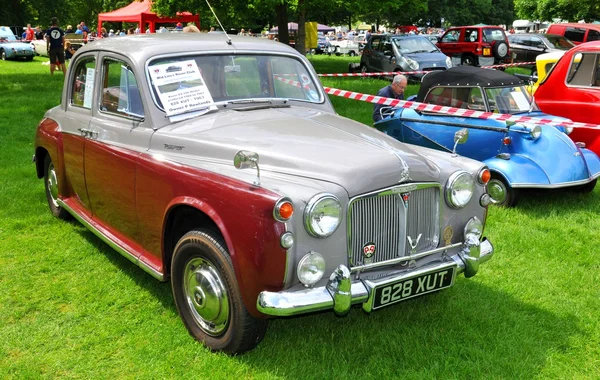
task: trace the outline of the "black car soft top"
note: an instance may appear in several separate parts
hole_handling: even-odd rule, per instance
[[[523,84],[524,82],[516,76],[501,71],[489,69],[485,69],[469,66],[459,66],[442,71],[434,71],[427,74],[423,77],[419,92],[415,101],[422,102],[431,87],[438,86],[471,86],[492,87]]]

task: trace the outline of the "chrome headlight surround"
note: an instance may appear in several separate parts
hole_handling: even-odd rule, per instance
[[[469,202],[474,194],[475,184],[475,180],[471,174],[465,171],[457,171],[450,176],[446,185],[445,189],[446,203],[452,208],[457,209],[465,207]]]
[[[468,236],[473,236],[478,240],[480,240],[483,233],[483,223],[476,217],[474,217],[469,220],[465,226],[464,231],[464,238],[466,242]]]
[[[325,260],[321,254],[317,252],[311,251],[304,256],[299,262],[297,268],[297,275],[299,280],[307,287],[311,286],[320,281],[323,276],[325,272],[326,266]]]
[[[452,59],[450,57],[446,57],[446,64],[447,68],[452,68]]]
[[[328,193],[322,193],[314,196],[308,203],[304,212],[304,223],[306,231],[313,237],[322,238],[328,237],[335,232],[341,223],[342,213],[342,207],[340,201],[335,195]]]

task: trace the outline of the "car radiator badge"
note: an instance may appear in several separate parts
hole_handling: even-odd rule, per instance
[[[374,256],[376,251],[376,247],[375,243],[371,242],[364,244],[363,246],[364,264],[368,264],[372,263],[373,259],[373,255]]]
[[[453,229],[451,226],[447,226],[444,230],[443,233],[443,237],[445,245],[446,246],[450,245],[452,240],[453,234]]]

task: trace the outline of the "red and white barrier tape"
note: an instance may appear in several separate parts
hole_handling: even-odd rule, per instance
[[[561,121],[551,118],[539,118],[506,114],[478,111],[468,109],[443,106],[395,99],[352,92],[328,87],[324,87],[326,93],[332,95],[376,104],[380,104],[392,107],[408,108],[424,112],[431,112],[462,117],[485,119],[523,123],[558,125],[579,128],[600,129],[600,125],[569,121]]]
[[[323,87],[327,94],[371,103],[384,105],[392,107],[396,107],[412,109],[423,112],[430,112],[454,116],[514,122],[565,126],[577,128],[600,129],[600,125],[562,120],[558,120],[551,118],[536,118],[532,117],[488,112],[430,104],[401,100],[337,89],[328,87]],[[309,84],[304,85],[297,81],[286,79],[276,75],[276,79],[290,85],[307,89],[309,89]]]

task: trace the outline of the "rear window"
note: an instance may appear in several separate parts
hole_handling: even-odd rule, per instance
[[[596,54],[588,53],[578,53],[573,56],[566,80],[566,84],[573,86],[581,86],[588,87],[596,84],[598,62],[597,61],[598,57]]]
[[[588,32],[587,41],[593,41],[600,40],[600,32],[595,30],[590,29]]]
[[[505,35],[502,29],[493,29],[485,28],[483,34],[483,39],[485,42],[500,41],[504,41],[505,39]]]
[[[564,32],[564,37],[572,41],[580,42],[584,42],[585,29],[580,28],[568,27],[567,26],[565,33]]]

